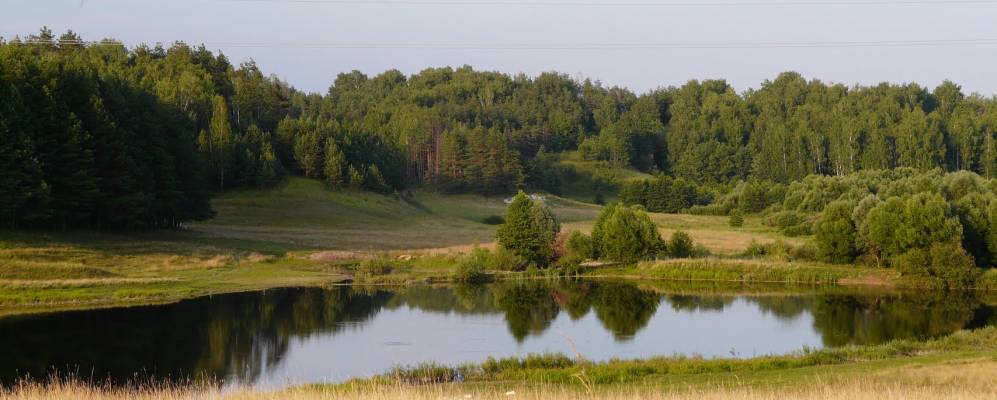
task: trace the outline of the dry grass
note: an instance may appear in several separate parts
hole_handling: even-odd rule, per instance
[[[761,224],[761,220],[756,217],[750,217],[746,219],[744,226],[736,228],[728,226],[728,217],[701,215],[651,213],[651,218],[659,226],[659,230],[666,241],[675,230],[682,230],[689,234],[697,245],[701,245],[708,249],[711,253],[721,255],[734,255],[744,252],[753,241],[762,244],[772,243],[779,240],[795,246],[805,242],[805,238],[793,238],[784,236],[774,229]],[[594,219],[574,221],[562,225],[565,229],[576,230],[587,233],[591,232]]]
[[[740,384],[673,387],[666,388],[650,384],[596,388],[590,391],[581,386],[545,385],[524,386],[513,383],[502,383],[491,386],[469,386],[457,384],[421,386],[360,384],[352,387],[303,386],[280,391],[264,391],[251,389],[219,390],[215,388],[195,389],[168,386],[142,389],[118,389],[74,383],[56,383],[51,385],[25,384],[0,393],[0,399],[20,400],[61,399],[95,400],[100,399],[172,400],[177,399],[234,400],[266,400],[373,399],[396,400],[487,399],[539,399],[552,400],[585,399],[621,400],[628,399],[663,400],[697,399],[710,400],[780,400],[784,399],[869,400],[947,399],[968,400],[997,398],[997,361],[978,360],[954,365],[937,365],[886,371],[859,379],[840,380],[832,376],[818,376],[797,384],[773,387],[759,387]]]

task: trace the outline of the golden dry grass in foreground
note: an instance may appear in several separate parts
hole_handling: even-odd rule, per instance
[[[309,389],[295,389],[279,392],[240,391],[225,393],[218,391],[157,390],[121,391],[107,391],[79,386],[31,387],[3,394],[0,398],[15,400],[67,399],[86,400],[109,399],[164,400],[187,399],[224,400],[267,400],[372,399],[395,400],[488,399],[547,399],[551,400],[588,399],[620,400],[629,399],[664,400],[694,399],[715,400],[766,400],[799,399],[854,400],[860,399],[879,400],[955,399],[960,400],[997,399],[997,389],[991,380],[988,385],[974,385],[965,387],[888,383],[867,383],[858,381],[845,384],[816,384],[787,388],[726,388],[722,387],[698,389],[663,390],[652,387],[636,387],[597,391],[591,394],[581,389],[558,387],[519,390],[465,389],[458,386],[437,386],[420,388],[404,387],[382,387],[363,392],[340,393]]]
[[[263,400],[376,399],[395,400],[488,399],[593,399],[622,400],[626,399],[671,400],[687,399],[728,400],[824,399],[828,400],[985,399],[997,399],[997,360],[985,358],[926,365],[910,365],[869,373],[861,378],[842,378],[836,374],[817,375],[783,386],[715,385],[664,386],[648,383],[625,386],[596,387],[592,393],[579,385],[522,385],[514,382],[477,386],[450,384],[426,386],[401,386],[366,384],[362,383],[352,387],[303,386],[275,392],[251,390],[193,390],[167,387],[158,389],[126,390],[109,390],[73,383],[60,383],[48,386],[33,384],[23,385],[0,393],[0,398],[13,400],[70,399],[86,400],[107,399],[170,400],[179,399],[232,400]]]

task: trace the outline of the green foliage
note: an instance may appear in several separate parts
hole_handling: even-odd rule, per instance
[[[878,205],[869,212],[868,221],[868,239],[870,247],[878,250],[883,257],[887,258],[902,254],[912,249],[926,249],[932,244],[962,239],[962,227],[957,218],[951,216],[950,207],[939,194],[919,193],[905,200],[895,197],[890,198]]]
[[[509,206],[505,220],[506,222],[499,227],[496,233],[496,240],[502,247],[538,266],[547,266],[553,258],[553,247],[555,238],[560,230],[560,224],[547,205],[541,200],[534,201],[523,192],[519,192],[513,199]]]
[[[471,252],[465,255],[458,261],[454,279],[459,282],[468,283],[479,283],[487,281],[488,277],[484,272],[489,263],[490,255],[488,250],[475,245]]]
[[[848,263],[852,261],[856,252],[856,247],[855,243],[856,231],[852,218],[854,203],[847,201],[836,201],[829,204],[823,211],[821,217],[816,226],[816,235],[815,239],[818,247],[818,255],[822,260],[834,263]]]
[[[425,363],[410,367],[396,366],[386,374],[387,377],[403,384],[436,384],[453,382],[457,379],[459,371],[457,369],[434,363]]]
[[[525,269],[529,261],[519,256],[512,251],[500,247],[491,253],[486,266],[486,270],[493,271],[521,271]]]
[[[620,191],[620,200],[626,205],[641,205],[650,212],[658,212],[676,213],[690,207],[701,203],[701,197],[698,193],[699,189],[692,183],[682,178],[673,179],[666,176],[660,176],[652,179],[625,181]]]
[[[187,55],[203,55],[203,64],[225,64],[202,49],[177,48],[167,57],[150,58],[139,49],[130,52],[121,46],[81,46],[57,44],[49,31],[27,37],[31,43],[0,40],[0,216],[0,225],[7,227],[72,227],[118,229],[182,226],[186,221],[207,219],[213,214],[208,201],[208,191],[224,167],[233,164],[232,152],[223,158],[208,160],[199,153],[199,131],[209,141],[209,122],[214,119],[219,130],[213,132],[225,149],[234,149],[232,138],[225,129],[225,103],[210,91],[210,73],[182,59]],[[189,87],[186,93],[177,93],[176,80],[182,75]]]
[[[681,230],[677,230],[672,234],[667,246],[669,256],[676,258],[687,258],[693,255],[695,246],[691,237],[685,232]]]
[[[595,257],[595,253],[592,238],[589,236],[579,231],[571,231],[566,242],[566,251],[568,256],[573,256],[582,260],[593,258]]]
[[[639,206],[627,206],[617,203],[605,207],[599,216],[592,230],[593,251],[597,258],[627,262],[648,259],[664,251],[665,246],[657,227],[644,210]]]
[[[943,286],[951,288],[966,288],[974,285],[979,274],[972,257],[957,242],[935,243],[928,248],[914,248],[894,258],[893,264],[904,276],[918,278],[925,278],[939,282]]]
[[[728,221],[729,226],[737,228],[738,227],[742,227],[744,224],[744,217],[742,212],[738,209],[733,209],[730,213]]]
[[[395,261],[389,258],[377,256],[365,259],[359,263],[356,269],[356,276],[361,279],[367,279],[379,276],[389,275],[395,267]]]

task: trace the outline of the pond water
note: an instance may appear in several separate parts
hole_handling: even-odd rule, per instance
[[[431,361],[452,365],[495,357],[522,356],[531,353],[573,353],[573,347],[590,360],[675,355],[700,355],[706,357],[745,357],[792,352],[801,349],[879,343],[898,338],[925,338],[997,323],[994,311],[969,294],[909,294],[755,287],[714,289],[607,281],[533,282],[475,286],[339,287],[328,289],[283,289],[205,297],[167,305],[66,312],[0,318],[0,381],[6,384],[26,375],[37,377],[66,373],[121,382],[135,377],[180,379],[191,376],[209,376],[227,383],[274,388],[296,383],[333,382],[385,372],[395,365],[411,365]]]

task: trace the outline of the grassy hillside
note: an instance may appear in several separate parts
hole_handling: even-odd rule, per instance
[[[502,197],[486,197],[474,195],[443,195],[430,192],[416,191],[395,197],[363,192],[327,190],[322,182],[292,177],[278,187],[270,190],[228,191],[212,200],[218,216],[210,221],[191,225],[197,233],[212,237],[280,243],[335,250],[387,250],[431,248],[467,244],[475,240],[490,242],[496,226],[483,223],[488,216],[504,215],[506,206]],[[569,200],[551,197],[550,202],[556,214],[564,221],[594,220],[598,207]]]
[[[212,293],[286,286],[320,285],[347,279],[340,262],[376,251],[459,251],[476,241],[491,242],[496,226],[483,223],[486,217],[504,214],[504,199],[469,195],[448,196],[416,191],[410,195],[395,197],[362,192],[328,190],[318,181],[292,177],[274,189],[231,191],[215,198],[216,219],[190,225],[187,230],[122,233],[102,233],[87,231],[32,231],[0,232],[0,314],[18,313],[30,309],[76,308],[169,301]],[[595,206],[553,197],[549,199],[559,217],[566,221],[593,220],[599,209]],[[336,250],[332,257],[314,257],[328,250]]]
[[[585,202],[592,203],[596,201],[596,193],[600,193],[605,202],[617,201],[618,195],[618,185],[626,181],[651,178],[653,176],[630,167],[617,167],[603,161],[594,161],[584,160],[576,150],[568,152],[560,153],[558,163],[561,168],[571,171],[566,177],[561,187],[561,196]]]
[[[422,255],[465,251],[474,242],[486,244],[492,240],[496,226],[484,223],[486,218],[505,214],[504,198],[473,195],[445,195],[417,190],[393,197],[364,192],[329,190],[319,181],[292,177],[273,189],[230,191],[215,197],[216,219],[195,223],[180,231],[157,231],[120,234],[83,231],[34,231],[0,232],[0,314],[21,311],[24,306],[70,308],[167,301],[211,293],[299,285],[319,285],[338,281],[350,276],[340,265],[343,261],[381,252]],[[713,254],[722,256],[740,253],[753,241],[764,243],[782,239],[776,231],[749,217],[742,228],[729,228],[724,217],[683,215],[652,214],[666,239],[674,229],[683,229]],[[589,231],[601,207],[550,195],[547,200],[566,228]],[[398,270],[423,278],[450,274],[454,263],[445,258]]]

